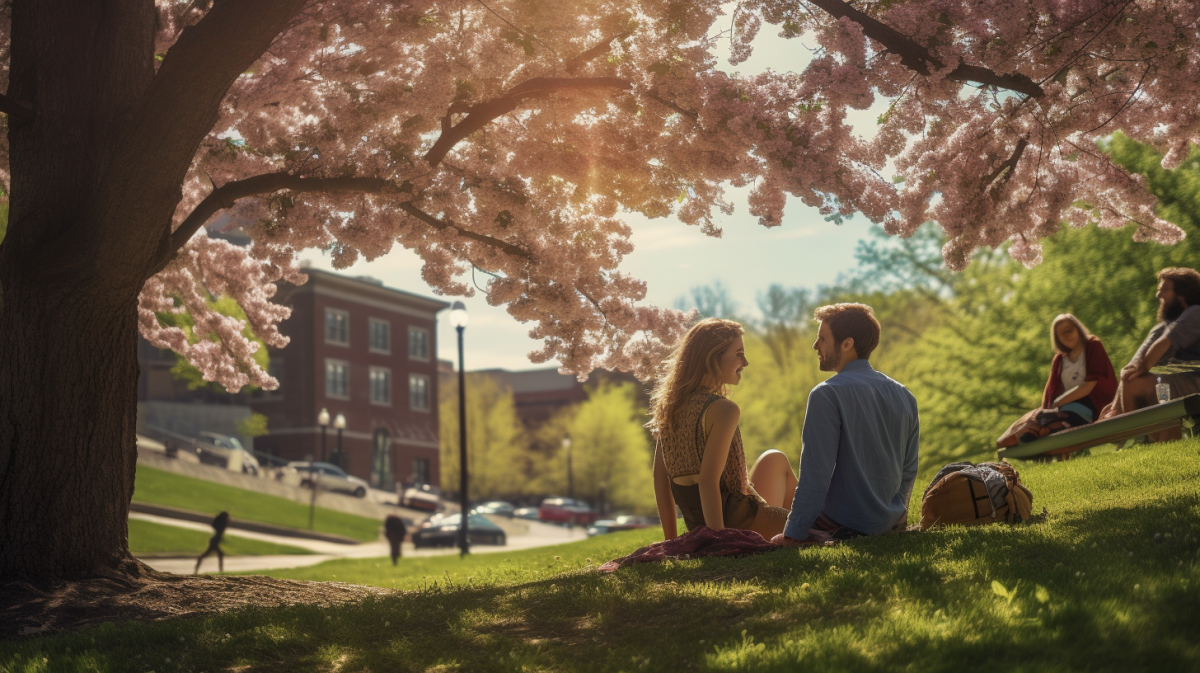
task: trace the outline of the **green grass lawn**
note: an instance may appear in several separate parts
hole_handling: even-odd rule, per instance
[[[179,475],[138,465],[133,501],[189,509],[214,515],[227,510],[233,518],[301,529],[308,529],[309,506],[283,498]],[[378,539],[383,522],[369,518],[330,510],[317,506],[314,525],[316,531],[338,534],[361,541],[373,541]]]
[[[380,559],[332,562],[276,575],[366,583],[412,590],[344,607],[305,606],[240,611],[166,623],[109,625],[68,634],[0,644],[0,670],[16,671],[515,671],[1083,671],[1180,671],[1200,669],[1200,577],[1197,572],[1200,520],[1200,443],[1192,440],[1060,463],[1018,466],[1046,517],[1033,523],[878,536],[830,548],[790,549],[742,559],[705,559],[638,566],[604,576],[588,568],[658,537],[654,530],[615,534],[555,548],[509,553],[404,560],[399,569]]]
[[[137,557],[168,556],[197,556],[206,549],[211,535],[205,532],[132,519],[128,522],[130,551]],[[221,545],[223,551],[229,556],[246,555],[252,556],[273,555],[311,554],[303,548],[252,539],[226,534]]]

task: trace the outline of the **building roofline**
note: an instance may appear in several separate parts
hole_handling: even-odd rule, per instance
[[[310,276],[310,282],[298,287],[303,288],[307,286],[315,289],[314,279],[336,285],[351,286],[355,291],[362,292],[387,300],[394,300],[402,298],[409,304],[415,304],[434,313],[450,307],[450,303],[445,301],[390,287],[363,279],[319,269],[307,268],[301,268],[302,272]]]

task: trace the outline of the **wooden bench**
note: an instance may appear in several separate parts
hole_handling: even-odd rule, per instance
[[[1099,445],[1122,442],[1126,440],[1161,431],[1184,427],[1191,427],[1196,417],[1200,417],[1200,392],[1174,400],[1060,432],[1029,442],[1001,448],[997,452],[998,459],[1067,459],[1075,452]]]

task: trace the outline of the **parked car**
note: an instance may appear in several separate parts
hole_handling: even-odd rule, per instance
[[[453,546],[457,545],[460,528],[461,516],[457,514],[435,515],[421,525],[411,536],[414,547],[424,547]],[[468,540],[472,544],[506,545],[506,535],[504,530],[477,512],[471,511],[468,517]]]
[[[513,517],[516,518],[530,520],[539,520],[539,508],[533,507],[523,507],[521,508],[517,508],[513,513]]]
[[[503,516],[512,518],[515,510],[514,506],[510,503],[502,501],[492,501],[481,504],[473,510],[482,514],[489,514]]]
[[[646,517],[621,515],[612,520],[603,520],[597,521],[586,530],[589,537],[596,535],[627,530],[631,530],[644,528],[657,524],[656,520]]]
[[[193,441],[193,448],[200,462],[221,467],[226,469],[256,476],[260,474],[261,467],[259,462],[250,452],[245,449],[237,438],[230,436],[212,432],[200,432]]]
[[[369,486],[365,480],[348,474],[339,467],[329,463],[296,461],[289,464],[289,468],[295,469],[299,476],[301,487],[312,488],[319,483],[320,490],[335,491],[344,491],[362,499],[367,495]]]
[[[440,498],[427,483],[402,489],[399,500],[399,505],[408,508],[434,512],[438,510],[440,506]]]
[[[564,523],[579,525],[590,525],[594,519],[594,514],[586,503],[568,498],[552,497],[543,500],[539,509],[539,517],[540,521]]]

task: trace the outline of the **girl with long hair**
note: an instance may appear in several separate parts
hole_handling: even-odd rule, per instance
[[[698,322],[687,333],[666,363],[652,395],[649,425],[657,439],[654,463],[655,494],[665,539],[677,538],[675,509],[677,504],[689,530],[702,525],[719,530],[727,527],[754,530],[768,540],[784,530],[797,480],[786,455],[776,450],[766,451],[748,472],[739,427],[740,410],[736,404],[725,397],[726,387],[740,383],[742,370],[749,364],[745,356],[742,325],[730,320],[711,318]]]

